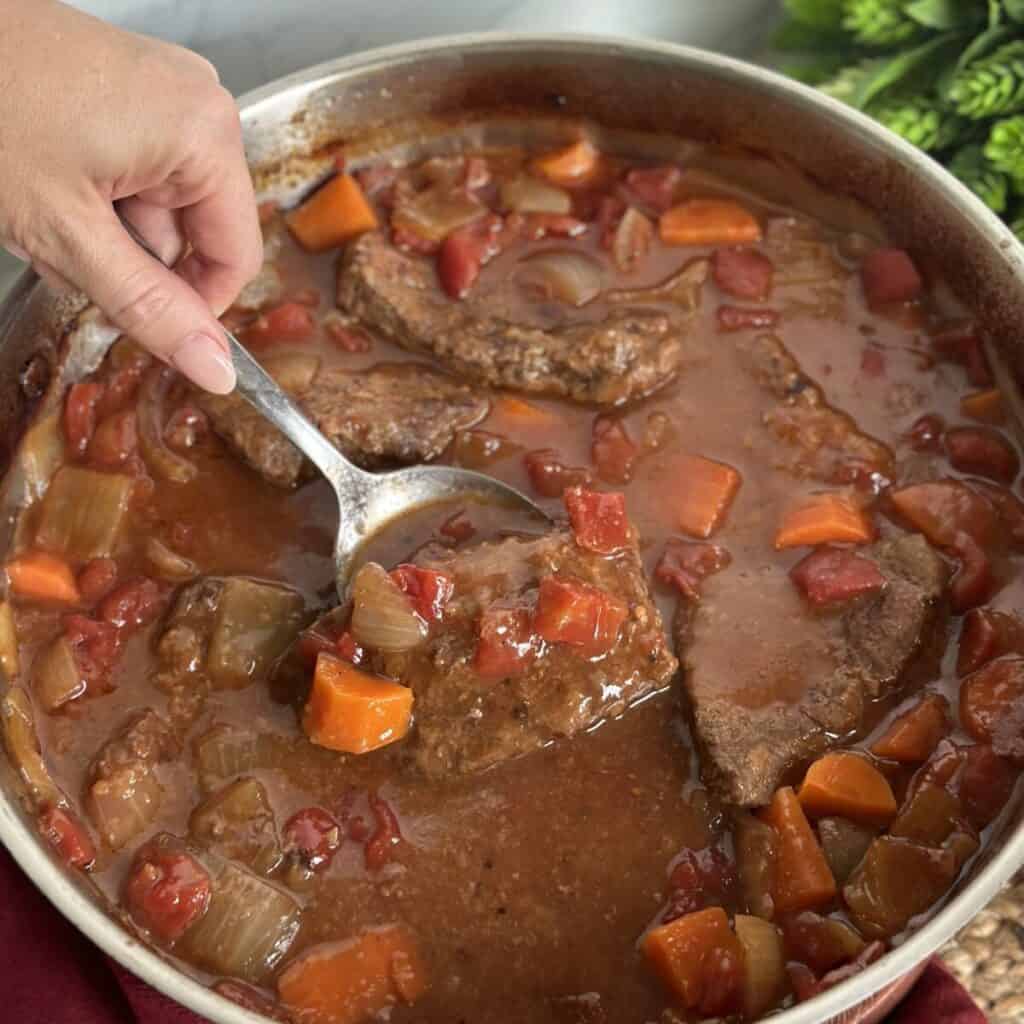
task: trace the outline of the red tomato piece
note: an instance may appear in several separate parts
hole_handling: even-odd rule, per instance
[[[391,571],[390,576],[402,591],[408,597],[416,612],[427,622],[436,622],[442,619],[446,606],[454,591],[454,581],[447,575],[411,564],[402,564]]]
[[[126,407],[134,398],[144,372],[152,363],[152,355],[140,348],[134,347],[117,353],[119,357],[116,363],[111,360],[107,361],[107,371],[104,377],[104,391],[97,406],[97,417],[102,419]]]
[[[592,429],[591,457],[599,477],[608,483],[619,484],[628,483],[632,477],[640,449],[631,439],[622,420],[618,418],[601,415],[595,418]]]
[[[364,648],[356,642],[352,634],[346,630],[337,638],[335,649],[339,656],[353,664],[358,665],[363,662],[366,656]],[[315,664],[315,656],[312,663]]]
[[[487,678],[504,678],[519,675],[527,669],[537,653],[535,639],[531,626],[529,613],[523,608],[492,606],[482,612],[478,628],[479,636],[474,661],[474,669],[478,674]]]
[[[65,634],[72,647],[78,667],[92,692],[110,692],[110,674],[116,663],[121,651],[121,636],[119,630],[108,622],[98,621],[79,614],[71,614],[64,619]]]
[[[655,568],[655,575],[658,580],[677,589],[688,600],[697,602],[700,598],[700,587],[705,578],[726,568],[731,562],[731,554],[723,547],[716,544],[670,538],[666,543],[665,549]]]
[[[153,622],[161,613],[164,597],[159,587],[153,580],[146,578],[137,578],[119,586],[102,601],[99,611],[100,618],[122,630],[130,631]]]
[[[613,554],[630,545],[631,538],[630,525],[626,514],[625,495],[618,492],[608,493],[596,492],[577,486],[566,491],[563,497],[576,543],[581,547],[599,554]]]
[[[952,466],[961,472],[983,476],[1004,483],[1011,483],[1019,471],[1020,461],[1015,449],[1003,434],[991,428],[979,427],[957,427],[947,431],[944,438],[946,452]]]
[[[445,520],[439,528],[439,534],[456,544],[462,543],[472,538],[476,534],[476,529],[470,520],[461,509]]]
[[[611,249],[618,226],[626,210],[626,203],[616,195],[606,195],[601,197],[596,209],[596,226],[601,246],[605,249]]]
[[[989,663],[970,675],[963,681],[960,691],[960,717],[965,730],[977,741],[991,745],[995,753],[1016,758],[1024,757],[1024,657],[1005,657]]]
[[[375,820],[375,827],[366,843],[364,850],[365,867],[369,871],[376,871],[392,860],[403,840],[397,817],[388,802],[376,794],[370,794],[368,798],[369,806]]]
[[[104,385],[98,381],[88,380],[75,383],[69,390],[65,402],[63,422],[65,436],[71,453],[76,456],[84,455],[94,434],[97,416],[97,405],[104,392]]]
[[[1024,548],[1024,503],[1005,486],[979,479],[970,480],[971,489],[985,497],[994,508],[1001,522],[1000,536],[1006,538],[1017,548]]]
[[[559,453],[551,448],[528,452],[523,458],[524,465],[534,490],[543,497],[554,498],[562,497],[568,487],[587,486],[592,482],[592,474],[589,469],[582,467],[570,467],[561,462]]]
[[[1024,622],[1018,615],[997,611],[990,608],[973,608],[964,617],[960,634],[957,664],[957,674],[962,677],[969,674],[995,658],[1008,654],[1024,654]]]
[[[721,848],[716,846],[697,849],[686,848],[675,859],[668,878],[669,894],[668,905],[660,920],[664,923],[711,906],[731,906],[735,897],[738,881],[736,865]]]
[[[43,836],[55,850],[63,862],[69,866],[87,871],[96,861],[96,848],[86,828],[71,811],[64,808],[53,806],[43,810],[38,817],[38,826]]]
[[[533,620],[533,628],[541,638],[548,642],[566,644],[585,657],[599,657],[609,652],[617,641],[620,630],[628,615],[628,606],[616,597],[581,580],[563,576],[548,576],[541,579],[538,598]]]
[[[790,570],[790,577],[807,600],[812,604],[820,606],[847,601],[864,594],[875,592],[884,587],[886,581],[876,563],[855,553],[851,549],[829,548],[819,548],[805,557]]]
[[[455,230],[447,236],[441,246],[438,256],[438,272],[441,284],[447,295],[456,300],[465,297],[476,280],[483,266],[500,251],[499,237],[503,226],[501,219],[495,215],[489,215]]]
[[[122,466],[137,453],[138,446],[137,417],[134,409],[124,409],[105,418],[98,424],[88,447],[88,458],[90,463],[101,468],[116,469]]]
[[[951,546],[961,563],[950,587],[951,604],[954,611],[960,614],[985,602],[992,593],[995,583],[990,561],[984,550],[969,533],[964,532],[956,535]]]
[[[861,264],[861,281],[869,307],[874,308],[891,304],[911,301],[919,297],[923,288],[923,281],[910,255],[903,249],[883,248],[874,250],[866,255]]]
[[[756,249],[744,248],[723,248],[715,251],[712,260],[713,279],[720,290],[735,298],[748,301],[765,301],[771,293],[774,271],[772,260]]]
[[[247,345],[260,345],[272,342],[300,342],[308,339],[315,333],[316,323],[313,313],[309,307],[297,302],[286,302],[263,313],[239,332],[241,340]]]
[[[282,843],[286,852],[294,853],[305,867],[313,871],[327,868],[341,845],[343,837],[338,821],[324,809],[315,806],[300,810],[290,817],[282,830]]]
[[[923,534],[930,542],[939,547],[952,548],[956,543],[958,534],[965,533],[983,547],[990,543],[997,530],[997,513],[991,502],[961,482],[954,480],[940,480],[907,486],[892,492],[889,497],[898,514]]]
[[[682,178],[682,173],[679,167],[672,165],[631,169],[625,177],[625,187],[644,205],[659,213],[665,212],[674,204],[678,188]]]
[[[772,309],[741,307],[730,305],[721,305],[716,312],[717,324],[719,332],[730,333],[750,329],[772,329],[779,323],[780,314]]]
[[[125,904],[133,920],[160,940],[169,943],[179,939],[208,909],[211,891],[211,881],[208,872],[193,856],[183,850],[170,850],[152,841],[143,845],[136,854],[124,888]]]
[[[94,605],[109,593],[115,585],[118,573],[118,565],[113,559],[102,557],[90,560],[83,568],[79,574],[77,580],[78,587],[84,603],[88,606]]]
[[[986,827],[997,817],[1012,795],[1016,782],[1016,773],[1010,761],[996,754],[990,745],[978,744],[967,748],[959,782],[959,794],[967,818],[974,827],[980,830]]]

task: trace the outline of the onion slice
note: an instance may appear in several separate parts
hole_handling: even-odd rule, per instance
[[[194,479],[198,468],[189,460],[171,450],[164,441],[165,416],[164,411],[164,402],[175,372],[168,367],[154,366],[147,371],[142,381],[137,408],[137,418],[139,445],[149,469],[159,478],[172,483],[184,484]]]
[[[427,637],[428,625],[413,609],[409,600],[390,576],[380,565],[370,562],[361,567],[355,578],[352,588],[353,607],[350,625],[352,634],[357,643],[385,653],[401,653],[417,647]]]
[[[526,258],[519,265],[516,272],[517,279],[530,289],[538,289],[544,298],[556,300],[577,307],[584,305],[598,296],[604,288],[605,276],[602,266],[591,257],[579,252],[564,250],[549,250]]]
[[[397,207],[392,215],[392,224],[394,228],[410,232],[429,242],[439,243],[456,229],[474,221],[488,212],[486,206],[473,194],[466,189],[454,190],[440,186],[435,186],[419,193]]]
[[[571,212],[572,202],[569,193],[556,186],[529,175],[523,174],[502,183],[500,195],[502,209],[522,213],[546,213],[558,215],[567,215]]]

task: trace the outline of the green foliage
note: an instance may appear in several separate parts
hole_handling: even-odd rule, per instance
[[[961,115],[974,119],[982,119],[1024,110],[1024,37],[1002,45],[991,53],[968,64],[953,75],[947,94],[950,102]]]
[[[934,152],[948,148],[963,136],[965,123],[962,119],[942,106],[937,96],[929,95],[920,95],[879,104],[868,108],[868,112],[887,127],[926,152]]]
[[[1002,213],[1006,211],[1010,190],[1010,179],[990,164],[985,155],[983,147],[979,145],[969,145],[956,152],[949,164],[949,170],[996,213]]]
[[[843,27],[852,33],[858,43],[871,47],[889,47],[908,42],[919,34],[922,26],[907,13],[905,0],[846,0],[844,7]]]
[[[783,7],[789,17],[796,21],[813,28],[839,30],[843,19],[843,10],[844,0],[783,0]]]
[[[998,121],[993,124],[984,148],[985,157],[992,167],[1008,176],[1018,192],[1024,191],[1024,116],[1017,116]]]

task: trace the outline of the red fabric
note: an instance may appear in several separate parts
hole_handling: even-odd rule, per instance
[[[29,1024],[207,1024],[203,1019],[163,996],[107,958],[71,926],[27,880],[4,849],[0,845],[0,892],[5,893],[0,905],[0,996],[3,1000],[0,1020]],[[986,1019],[961,986],[936,960],[932,962],[908,997],[885,1024],[985,1024]]]

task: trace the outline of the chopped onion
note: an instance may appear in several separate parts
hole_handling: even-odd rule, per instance
[[[112,555],[130,502],[133,486],[132,478],[122,474],[106,473],[66,464],[58,470],[44,498],[35,542],[41,547],[79,562]]]
[[[238,729],[225,724],[218,724],[211,728],[196,740],[194,748],[195,762],[201,789],[205,792],[209,792],[223,784],[257,769],[257,736],[247,729]]]
[[[618,289],[610,291],[607,297],[610,302],[634,304],[671,301],[687,313],[691,313],[700,308],[703,287],[709,275],[709,262],[705,259],[700,259],[691,262],[667,279],[649,288],[631,289]]]
[[[501,187],[501,204],[503,209],[520,213],[546,213],[560,215],[568,215],[573,207],[569,193],[558,187],[527,174],[522,174],[503,183]]]
[[[300,909],[294,899],[276,886],[238,865],[227,862],[216,876],[209,907],[204,917],[185,934],[181,949],[189,959],[214,974],[237,977],[258,984],[288,951],[300,927]]]
[[[653,241],[655,231],[653,223],[641,212],[631,205],[623,216],[613,236],[611,249],[613,258],[617,268],[625,272],[633,270],[641,259],[646,255]]]
[[[167,367],[155,366],[146,371],[140,389],[137,413],[139,445],[148,467],[155,476],[168,482],[182,484],[194,479],[198,471],[192,462],[171,450],[166,444],[164,438],[165,421],[164,402],[175,372]]]
[[[277,836],[275,818],[264,787],[256,778],[249,777],[235,781],[208,797],[192,811],[189,820],[189,833],[198,843],[224,857],[241,862],[260,874],[269,874],[277,867],[283,856]]]
[[[579,252],[566,250],[549,250],[524,259],[517,269],[517,279],[528,287],[539,289],[544,298],[557,300],[577,307],[581,306],[597,297],[604,288],[605,276],[602,266],[591,257]]]
[[[33,667],[33,684],[34,692],[44,710],[52,713],[84,694],[87,685],[70,642],[63,634],[56,639],[36,657]]]
[[[311,386],[320,366],[320,357],[307,353],[287,353],[265,358],[262,362],[263,367],[281,388],[291,394],[302,394]]]
[[[0,605],[0,665],[8,681],[13,681],[19,673],[20,664],[17,638],[12,605],[7,601],[2,601]]]
[[[174,551],[157,538],[151,537],[146,540],[145,552],[147,560],[155,575],[159,578],[178,582],[192,579],[199,574],[198,566],[192,561]]]
[[[90,786],[86,800],[86,809],[105,842],[114,850],[121,849],[136,836],[148,828],[156,818],[163,796],[163,789],[149,764],[135,763],[116,768]]]
[[[473,194],[466,190],[453,190],[440,186],[435,186],[417,194],[396,208],[392,217],[392,225],[401,230],[408,231],[430,242],[440,242],[453,231],[483,216],[488,208]]]
[[[380,565],[370,562],[361,567],[355,578],[352,588],[353,607],[350,626],[353,636],[357,643],[385,653],[400,653],[417,647],[427,636],[427,624],[413,609],[408,599],[388,574]]]
[[[58,410],[41,419],[26,432],[23,438],[18,459],[26,490],[26,498],[30,502],[42,496],[54,474],[64,459],[64,443],[61,428],[61,415]]]
[[[12,687],[0,702],[0,724],[10,759],[26,786],[37,809],[47,806],[57,806],[63,798],[49,773],[41,754],[30,701],[24,690],[19,687]]]

